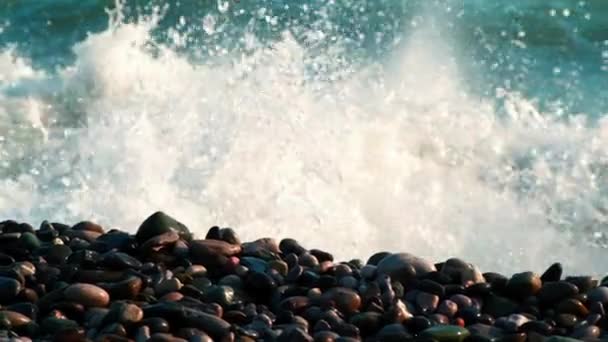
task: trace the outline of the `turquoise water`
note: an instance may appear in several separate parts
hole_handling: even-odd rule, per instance
[[[29,221],[93,219],[132,231],[148,213],[161,208],[182,219],[201,235],[212,224],[232,225],[249,237],[264,235],[297,237],[343,256],[364,256],[379,249],[406,250],[436,259],[459,255],[488,268],[515,270],[524,268],[541,269],[558,258],[582,271],[608,272],[600,257],[608,240],[606,180],[608,125],[608,4],[604,1],[404,1],[373,0],[295,1],[201,1],[5,0],[0,5],[0,190],[0,215]]]

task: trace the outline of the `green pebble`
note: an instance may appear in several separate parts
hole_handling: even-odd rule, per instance
[[[437,325],[439,326],[434,326],[423,331],[421,335],[424,337],[428,337],[440,342],[461,342],[470,336],[470,332],[466,329],[458,326],[452,325]]]

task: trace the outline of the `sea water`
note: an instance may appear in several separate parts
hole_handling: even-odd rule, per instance
[[[406,251],[438,261],[455,255],[480,266],[482,270],[542,272],[551,262],[562,261],[568,273],[608,273],[608,120],[608,2],[601,0],[516,0],[512,1],[470,0],[240,0],[123,1],[97,0],[5,0],[0,3],[0,217],[17,219],[37,224],[44,219],[72,223],[85,219],[134,232],[143,218],[160,209],[182,221],[201,237],[211,225],[233,226],[244,240],[267,236],[299,238],[306,247],[330,250],[340,259],[365,258],[377,251]]]

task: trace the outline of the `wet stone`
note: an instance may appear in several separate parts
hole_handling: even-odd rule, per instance
[[[138,269],[142,267],[142,263],[135,258],[125,253],[119,252],[107,252],[102,258],[101,264],[105,267],[111,269],[121,270],[130,269]]]
[[[64,295],[67,300],[75,302],[83,305],[89,307],[104,307],[108,305],[110,300],[110,296],[105,290],[100,287],[90,284],[79,283],[81,284],[74,284],[67,287],[64,292]]]
[[[560,280],[562,275],[563,269],[561,263],[554,263],[541,275],[541,279],[542,283],[553,282],[561,281]]]
[[[445,325],[443,326],[435,326],[427,329],[423,331],[421,335],[425,337],[431,338],[439,342],[460,342],[464,340],[469,337],[470,333],[467,329],[461,327],[450,325]]]
[[[557,312],[562,313],[572,314],[578,316],[586,316],[589,314],[589,310],[585,306],[585,305],[578,300],[570,298],[571,299],[566,299],[560,302],[557,306]]]
[[[515,274],[510,278],[506,285],[506,289],[514,298],[518,298],[522,299],[536,294],[542,287],[541,277],[532,272],[524,272]]]
[[[178,233],[180,237],[188,241],[193,237],[186,226],[180,222],[166,214],[162,212],[156,212],[146,219],[140,226],[135,236],[138,242],[142,244],[151,238],[172,231],[174,231]]]
[[[598,287],[593,289],[588,292],[588,300],[591,302],[599,302],[603,304],[604,304],[608,303],[608,287],[606,286],[600,286]]]
[[[8,303],[14,300],[18,293],[22,290],[22,286],[20,282],[12,278],[0,276],[0,303]]]
[[[392,279],[406,284],[416,276],[424,276],[425,274],[436,270],[433,264],[423,259],[407,253],[399,253],[393,254],[387,256],[380,261],[377,266],[378,273],[389,275]]]
[[[539,300],[543,303],[554,303],[558,302],[563,299],[577,295],[580,292],[577,286],[571,283],[563,281],[559,281],[557,282],[550,282],[544,283],[542,287],[538,293]]]

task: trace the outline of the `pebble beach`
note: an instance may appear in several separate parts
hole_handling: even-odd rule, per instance
[[[486,271],[458,258],[435,262],[406,253],[379,252],[364,260],[338,261],[330,252],[312,248],[303,241],[265,237],[249,242],[241,241],[232,228],[211,227],[205,236],[194,236],[186,226],[163,212],[156,212],[145,220],[134,234],[83,221],[72,226],[44,221],[37,230],[32,225],[9,220],[0,223],[0,340],[5,341],[439,341],[608,341],[608,321],[604,307],[608,302],[608,279],[601,280],[588,276],[565,276],[560,263],[553,263],[541,274],[528,271],[507,275]]]

